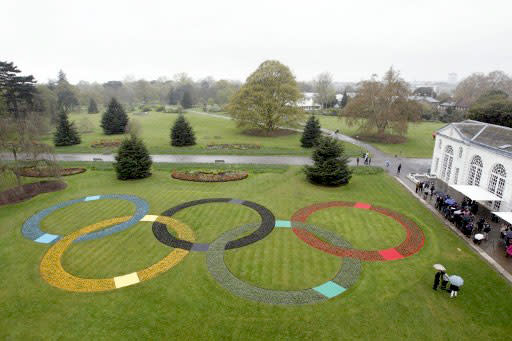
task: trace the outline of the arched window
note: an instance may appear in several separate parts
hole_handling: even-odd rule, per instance
[[[454,154],[453,148],[449,145],[445,147],[443,158],[442,171],[441,178],[446,180],[444,181],[448,183],[449,183],[451,172],[453,160],[453,152]]]
[[[478,186],[480,185],[481,175],[482,175],[483,163],[481,158],[479,155],[475,155],[472,159],[470,166],[467,184],[469,185],[473,185]]]
[[[503,197],[506,181],[506,170],[502,164],[496,164],[492,169],[491,174],[489,180],[488,188],[489,192],[493,193],[497,196],[501,198]],[[501,203],[500,201],[495,201],[493,205],[493,210],[499,210]]]

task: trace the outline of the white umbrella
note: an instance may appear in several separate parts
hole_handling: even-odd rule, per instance
[[[462,286],[464,284],[464,280],[459,276],[455,275],[453,275],[449,277],[449,279],[450,283],[456,286]]]
[[[484,235],[482,234],[475,234],[474,237],[474,239],[478,240],[482,240],[484,239]]]
[[[433,265],[434,269],[441,271],[446,271],[446,269],[443,265],[439,264],[435,264]]]

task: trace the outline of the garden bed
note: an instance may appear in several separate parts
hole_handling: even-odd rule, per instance
[[[67,186],[65,182],[60,181],[56,180],[50,181],[42,181],[34,183],[26,184],[20,186],[14,187],[4,191],[0,192],[0,205],[3,205],[17,203],[31,198],[39,194],[58,191],[66,188]]]
[[[236,181],[245,179],[249,176],[247,172],[231,171],[220,171],[209,170],[205,171],[173,171],[171,175],[174,179],[197,182],[221,182]]]
[[[15,171],[19,176],[30,177],[43,177],[64,176],[68,176],[82,173],[87,170],[84,168],[71,168],[49,169],[47,168],[39,169],[32,167],[25,167]],[[56,171],[59,174],[55,174]]]
[[[216,150],[223,149],[232,149],[241,150],[260,149],[261,147],[262,146],[255,144],[209,144],[205,147],[208,149]]]
[[[297,134],[297,132],[293,130],[287,129],[276,129],[270,132],[267,131],[262,129],[247,129],[243,131],[244,134],[252,136],[271,137],[286,136],[290,135]]]
[[[120,140],[101,140],[99,141],[94,141],[91,145],[92,148],[105,148],[112,147],[110,148],[118,147],[121,145],[122,141]]]

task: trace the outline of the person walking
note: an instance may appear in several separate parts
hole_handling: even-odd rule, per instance
[[[385,161],[386,168],[389,168],[390,164],[390,161],[388,160]]]
[[[359,156],[358,158],[357,156],[356,161],[357,166],[359,166]]]
[[[369,157],[368,160],[368,165],[371,165],[371,157]]]
[[[399,176],[401,171],[402,166],[401,162],[398,166],[397,171],[397,176]]]
[[[447,290],[447,285],[449,281],[449,275],[445,272],[444,271],[441,280],[441,290]]]

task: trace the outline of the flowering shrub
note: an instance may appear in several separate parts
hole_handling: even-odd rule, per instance
[[[171,173],[172,178],[188,181],[201,182],[222,182],[235,181],[244,179],[248,177],[248,172],[232,172],[202,171],[191,171],[187,172],[179,171],[175,171]]]

